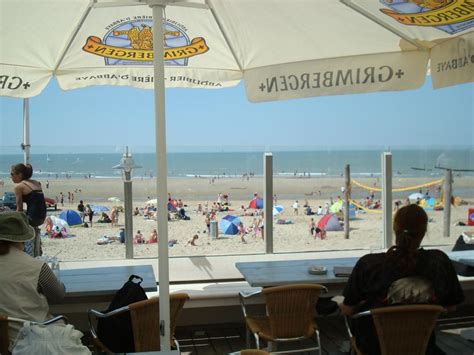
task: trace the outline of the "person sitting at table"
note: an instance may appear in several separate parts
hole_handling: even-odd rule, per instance
[[[32,321],[42,322],[53,317],[49,312],[49,304],[60,303],[65,295],[65,287],[56,277],[52,270],[44,261],[34,258],[23,252],[24,242],[33,239],[35,235],[35,229],[29,225],[26,215],[21,212],[1,212],[0,218],[0,314]],[[9,329],[8,333],[11,348],[22,324],[15,322],[8,322]]]
[[[423,303],[434,303],[443,306],[448,310],[454,310],[456,306],[464,301],[464,294],[451,261],[447,255],[438,249],[426,250],[419,247],[427,229],[428,217],[424,209],[417,205],[413,204],[399,209],[394,217],[393,226],[396,237],[396,245],[392,247],[385,253],[368,254],[359,259],[355,266],[343,292],[344,300],[340,306],[343,314],[348,315],[374,308],[388,305],[392,297],[391,293],[394,288],[399,287],[401,283],[405,282],[405,291],[414,286],[407,281],[414,278],[425,284],[429,284],[433,294],[423,295],[418,294],[418,300],[398,298],[395,303],[420,303],[419,299],[423,297]],[[363,317],[352,321],[353,329],[357,345],[364,354],[380,354],[378,342],[370,317]],[[427,354],[438,354],[440,350],[436,348],[434,335],[432,335],[427,350]],[[400,294],[409,294],[411,292],[401,292]]]

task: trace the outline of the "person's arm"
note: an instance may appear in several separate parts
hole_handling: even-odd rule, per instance
[[[23,212],[23,190],[21,185],[19,184],[18,184],[14,187],[14,191],[16,198],[16,211],[21,212]]]
[[[38,292],[42,293],[47,299],[50,304],[60,303],[63,299],[65,295],[65,285],[58,280],[53,272],[47,264],[43,264],[40,273],[38,281]]]
[[[366,289],[364,280],[365,268],[365,259],[363,256],[355,265],[343,291],[344,301],[339,305],[342,313],[349,316],[353,314],[358,312],[360,306],[365,303],[365,297],[364,293]]]

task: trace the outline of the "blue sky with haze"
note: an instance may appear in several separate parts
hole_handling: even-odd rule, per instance
[[[247,101],[243,84],[233,88],[217,90],[183,89],[166,89],[167,143],[170,151],[221,150],[309,149],[356,147],[389,147],[411,146],[425,148],[432,146],[474,146],[474,83],[444,89],[432,90],[430,77],[420,90],[312,98],[254,104]],[[67,147],[86,146],[95,151],[128,145],[137,151],[142,147],[154,149],[154,129],[153,94],[151,90],[142,90],[123,87],[96,87],[67,91],[60,90],[53,79],[44,92],[30,100],[31,124],[31,145],[38,147]],[[0,151],[15,152],[22,139],[22,100],[0,97]]]

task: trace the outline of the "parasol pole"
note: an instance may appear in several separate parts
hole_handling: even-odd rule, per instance
[[[21,145],[24,155],[24,164],[29,164],[30,162],[30,135],[29,104],[29,100],[30,99],[27,98],[23,99],[23,142]]]

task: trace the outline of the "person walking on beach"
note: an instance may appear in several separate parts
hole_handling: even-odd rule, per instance
[[[116,207],[114,207],[111,212],[110,219],[111,217],[111,227],[113,227],[117,225],[118,221],[118,211]]]
[[[315,218],[311,218],[310,220],[309,227],[309,233],[312,235],[310,236],[314,236],[314,233],[316,226],[314,219]]]
[[[26,203],[27,207],[26,214],[29,224],[35,228],[35,238],[31,241],[25,242],[25,252],[34,257],[42,255],[41,249],[40,230],[38,227],[43,224],[46,217],[46,205],[42,188],[40,182],[31,179],[34,170],[30,164],[24,164],[20,163],[11,167],[11,173],[10,173],[12,181],[15,185],[14,190],[16,198],[16,210],[19,212],[23,212],[23,203]]]
[[[90,227],[92,227],[92,221],[94,213],[92,209],[88,203],[86,206],[85,214],[89,217],[88,218]]]
[[[209,214],[206,214],[205,218],[205,222],[208,235],[210,238],[210,225],[211,219]]]
[[[293,205],[294,213],[296,215],[298,215],[299,205],[298,201],[297,199]]]
[[[80,202],[77,207],[77,209],[80,215],[81,219],[84,224],[85,220],[85,206],[82,200],[80,200]]]

